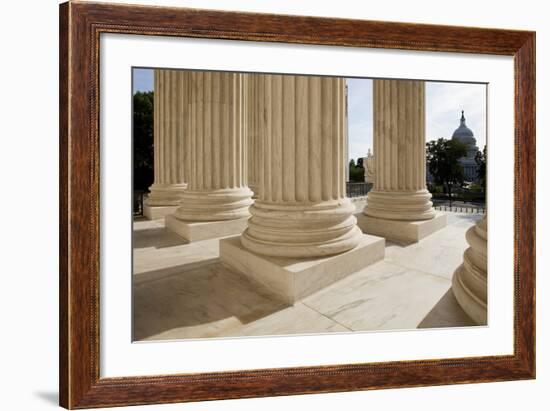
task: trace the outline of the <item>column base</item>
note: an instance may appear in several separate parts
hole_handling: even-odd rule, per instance
[[[409,242],[417,242],[426,237],[443,228],[447,225],[447,214],[440,212],[436,212],[434,218],[427,220],[415,221],[393,220],[377,218],[365,215],[362,213],[356,215],[358,225],[364,233],[380,236],[388,239]]]
[[[178,207],[177,205],[171,206],[152,206],[145,204],[143,206],[143,216],[150,220],[154,220],[163,218],[169,215],[174,213]]]
[[[191,242],[233,235],[240,234],[246,229],[247,225],[248,217],[232,220],[210,221],[195,221],[181,220],[172,215],[168,215],[165,219],[165,227]]]
[[[259,189],[258,185],[254,184],[251,184],[249,181],[248,186],[250,190],[251,190],[253,194],[252,197],[253,199],[257,199],[259,194]]]
[[[359,245],[349,251],[333,256],[317,258],[295,258],[269,257],[253,253],[242,246],[241,241],[241,236],[237,236],[220,240],[220,261],[227,267],[245,275],[254,281],[261,284],[286,303],[292,304],[321,289],[347,276],[384,258],[385,250],[385,239],[369,235],[363,235]]]
[[[478,325],[487,325],[487,302],[483,300],[481,295],[476,295],[476,291],[480,292],[474,288],[468,288],[473,284],[467,284],[472,282],[475,284],[479,282],[478,278],[476,282],[475,276],[468,272],[463,265],[458,267],[453,276],[452,283],[452,291],[459,304],[466,314]],[[484,291],[486,293],[486,287]]]

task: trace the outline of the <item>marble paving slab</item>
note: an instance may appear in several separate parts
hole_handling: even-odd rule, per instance
[[[273,313],[265,317],[260,321],[255,321],[229,331],[228,336],[250,336],[273,335],[302,334],[313,334],[339,332],[348,332],[352,330],[321,314],[302,303],[293,304],[295,305]]]
[[[482,215],[464,215],[449,213],[448,226],[418,243],[410,245],[387,243],[385,260],[374,264],[314,293],[291,307],[245,277],[223,266],[219,260],[219,238],[189,243],[165,229],[163,220],[148,221],[143,220],[134,222],[134,340],[171,340],[176,339],[298,334],[405,329],[464,326],[473,325],[454,300],[450,289],[452,272],[462,261],[462,254],[467,247],[464,234]]]
[[[471,319],[468,316],[459,305],[451,289],[449,289],[422,321],[418,326],[418,328],[443,328],[461,326],[476,326],[476,323]]]
[[[304,299],[303,303],[326,316],[355,331],[366,330],[408,329],[415,328],[433,308],[434,302],[439,300],[449,288],[450,284],[446,279],[386,262],[379,262],[348,277]]]
[[[243,276],[226,270],[218,261],[197,268],[171,275],[140,282],[134,285],[134,328],[133,332],[135,340],[156,340],[226,336],[332,332],[349,330],[319,313],[301,304],[291,307],[263,292]]]

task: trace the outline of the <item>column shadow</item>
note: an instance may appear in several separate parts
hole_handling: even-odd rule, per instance
[[[456,327],[477,326],[477,324],[471,320],[459,305],[451,289],[449,289],[432,309],[421,322],[418,326],[418,328],[435,328]]]
[[[134,230],[132,234],[132,245],[134,249],[147,248],[153,247],[158,249],[188,244],[190,242],[164,227],[155,227],[141,230]]]
[[[208,263],[203,263],[195,268],[181,267],[140,274],[139,277],[145,276],[146,280],[135,281],[133,287],[133,340],[138,341],[174,330],[170,335],[160,339],[200,338],[223,335],[231,328],[252,322],[289,307],[289,305],[278,300],[256,284],[223,266],[216,258]]]

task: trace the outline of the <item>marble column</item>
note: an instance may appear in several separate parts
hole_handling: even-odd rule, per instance
[[[260,129],[262,112],[259,108],[262,96],[259,91],[259,85],[260,75],[256,74],[247,74],[247,88],[248,92],[247,101],[247,154],[248,162],[247,166],[248,170],[248,187],[257,195],[258,191],[259,169],[260,163],[259,146],[258,142],[260,134]]]
[[[443,227],[446,222],[445,216],[436,214],[432,206],[431,195],[426,187],[425,118],[425,83],[421,81],[399,80],[374,80],[373,84],[374,154],[375,175],[373,189],[367,194],[367,204],[364,210],[365,218],[360,219],[360,225],[364,231],[390,238],[417,241],[423,236]],[[420,224],[437,217],[437,222]]]
[[[346,165],[345,166],[345,181],[348,182],[350,181],[349,154],[349,101],[348,96],[349,96],[347,83],[345,83],[345,88],[344,107],[345,105],[344,114],[344,133],[345,133],[344,137],[345,141],[344,150],[344,157]]]
[[[187,108],[187,123],[184,132],[184,161],[188,166],[188,188],[184,191],[180,205],[172,216],[167,217],[166,226],[191,241],[239,233],[244,230],[249,213],[252,193],[247,184],[246,113],[246,75],[237,73],[186,71],[183,75],[184,86],[187,91],[184,104]],[[193,224],[198,222],[211,224]]]
[[[260,93],[264,94],[260,109],[264,116],[262,138],[260,142],[260,166],[259,173],[260,185],[257,199],[251,209],[252,216],[241,240],[246,248],[258,254],[283,257],[313,257],[340,253],[354,248],[362,237],[353,214],[354,206],[345,196],[345,108],[344,79],[298,76],[266,75],[260,77]]]
[[[466,239],[470,247],[464,252],[463,264],[458,267],[454,274],[452,282],[452,290],[459,304],[472,320],[481,325],[487,325],[487,217],[485,216],[466,232]]]
[[[262,284],[286,301],[292,303],[325,286],[382,258],[384,254],[384,240],[378,237],[363,235],[357,226],[352,202],[345,196],[345,80],[341,78],[310,76],[260,75],[259,83],[261,121],[259,145],[259,184],[258,197],[250,208],[251,216],[247,228],[241,236],[220,240],[220,257],[223,264],[250,277],[255,281]]]
[[[184,112],[183,97],[184,93],[183,86],[182,72],[174,70],[154,70],[154,90],[155,94],[154,105],[154,184],[149,188],[150,193],[144,205],[144,215],[148,218],[153,219],[160,218],[174,211],[179,203],[186,187],[183,154],[183,142]]]

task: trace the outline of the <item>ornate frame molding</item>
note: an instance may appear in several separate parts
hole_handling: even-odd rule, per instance
[[[60,5],[60,403],[65,408],[83,408],[314,393],[527,379],[535,378],[535,32],[264,14],[225,12],[193,9],[96,3],[69,2]],[[99,96],[99,53],[101,33],[115,33],[279,42],[445,52],[481,53],[514,56],[515,69],[515,256],[514,355],[504,356],[289,368],[144,377],[100,378],[99,367]]]

